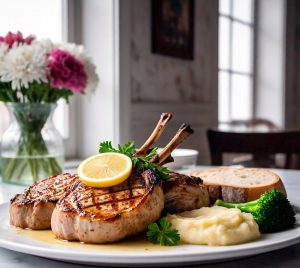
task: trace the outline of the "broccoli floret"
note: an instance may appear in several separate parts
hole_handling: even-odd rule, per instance
[[[271,191],[266,192],[257,200],[245,203],[232,203],[226,202],[222,200],[217,200],[215,205],[221,206],[229,208],[237,208],[244,212],[251,213],[259,226],[260,231],[263,233],[270,233],[285,230],[291,227],[295,224],[295,213],[290,203],[284,194],[276,189],[272,189]]]

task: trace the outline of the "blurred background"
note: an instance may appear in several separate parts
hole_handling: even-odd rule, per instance
[[[159,142],[159,146],[164,146],[183,122],[191,123],[196,133],[185,143],[183,147],[199,150],[199,164],[210,164],[210,159],[206,131],[210,128],[244,131],[260,125],[262,131],[300,129],[300,82],[298,73],[300,60],[300,1],[292,0],[166,0],[159,1],[143,0],[25,0],[0,0],[0,35],[4,35],[9,31],[22,31],[25,35],[33,34],[40,38],[50,38],[55,41],[65,41],[83,44],[97,66],[100,82],[98,89],[93,95],[86,98],[74,97],[69,105],[61,102],[53,120],[64,138],[66,159],[79,159],[97,153],[99,141],[111,140],[115,143],[122,143],[130,139],[141,145],[151,132],[162,112],[172,112],[174,116],[172,122]],[[0,137],[7,126],[9,119],[5,106],[0,103]]]

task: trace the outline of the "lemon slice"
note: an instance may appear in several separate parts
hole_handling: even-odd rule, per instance
[[[116,185],[121,183],[127,179],[130,175],[132,170],[132,163],[131,159],[127,156],[123,154],[119,153],[108,152],[92,156],[88,158],[81,163],[78,168],[78,175],[81,181],[86,185],[99,188],[104,187],[108,187]]]

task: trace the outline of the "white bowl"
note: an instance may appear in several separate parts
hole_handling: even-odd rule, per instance
[[[174,162],[166,164],[165,166],[171,169],[177,169],[194,166],[197,164],[197,160],[199,152],[197,150],[189,149],[175,149],[172,153],[172,157],[174,158]],[[158,152],[162,150],[162,148],[160,148],[159,147]]]

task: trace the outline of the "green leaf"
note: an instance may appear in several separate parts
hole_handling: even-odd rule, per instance
[[[128,141],[127,143],[122,146],[118,145],[119,152],[125,154],[130,157],[133,156],[134,152],[135,152],[136,148],[133,141]]]
[[[19,102],[19,98],[17,92],[17,90],[13,90],[11,84],[12,83],[4,82],[0,82],[0,101],[7,102]]]
[[[163,219],[160,219],[159,223],[153,223],[148,226],[147,236],[149,240],[150,241],[155,244],[159,244],[165,246],[173,246],[178,245],[180,240],[180,236],[178,232],[179,231],[175,229],[171,230],[170,229],[172,225],[171,224],[166,218],[161,218]]]
[[[162,218],[160,221],[160,225],[161,225],[163,231],[167,231],[171,226],[171,224],[166,218]]]
[[[155,170],[163,181],[167,181],[169,178],[169,171],[166,167],[160,166],[154,163],[150,162],[151,159],[156,155],[157,155],[157,148],[153,148],[146,156],[135,157],[137,158],[133,161],[135,167],[136,167],[139,169],[151,169]]]
[[[118,152],[118,150],[114,149],[111,142],[109,141],[103,141],[105,142],[101,142],[99,146],[99,153],[114,152]]]
[[[65,89],[52,88],[50,84],[46,83],[42,83],[34,82],[30,83],[29,87],[27,88],[22,87],[20,90],[13,90],[10,83],[6,83],[0,82],[0,101],[9,102],[20,102],[45,103],[53,103],[57,102],[61,98],[65,99],[68,104],[69,100],[69,97],[74,94],[72,91]]]

